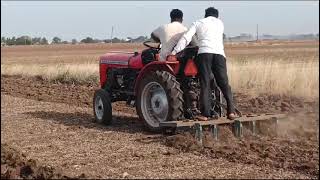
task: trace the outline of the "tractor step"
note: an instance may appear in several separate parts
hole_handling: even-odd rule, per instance
[[[261,114],[257,115],[253,114],[247,114],[237,118],[233,120],[230,120],[225,117],[221,117],[217,119],[209,119],[208,121],[188,120],[170,121],[166,122],[162,122],[160,123],[160,127],[176,127],[174,128],[187,127],[194,128],[195,130],[195,134],[196,138],[201,145],[202,143],[202,138],[203,134],[202,131],[203,127],[209,126],[211,132],[213,136],[217,141],[218,137],[218,126],[221,125],[227,124],[231,124],[233,128],[233,132],[236,137],[241,138],[243,135],[242,131],[243,127],[243,125],[249,125],[249,129],[251,130],[253,134],[257,134],[257,126],[260,122],[265,121],[271,121],[274,125],[274,129],[278,128],[277,127],[278,120],[286,118],[286,114],[272,114],[268,113],[270,114]]]

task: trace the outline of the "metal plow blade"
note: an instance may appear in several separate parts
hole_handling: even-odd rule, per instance
[[[277,128],[278,120],[285,119],[287,116],[284,114],[258,114],[260,115],[252,114],[247,114],[237,118],[234,120],[230,120],[225,117],[221,117],[217,119],[212,119],[207,121],[187,120],[174,121],[162,122],[160,123],[160,127],[175,128],[187,128],[187,127],[195,129],[195,136],[199,143],[202,144],[203,131],[203,127],[208,126],[215,140],[219,139],[218,138],[218,125],[224,125],[228,124],[232,125],[234,135],[240,139],[243,135],[243,125],[249,128],[253,134],[257,134],[258,127],[260,127],[261,123],[266,122],[270,123],[272,129],[273,128],[275,133],[277,132]]]

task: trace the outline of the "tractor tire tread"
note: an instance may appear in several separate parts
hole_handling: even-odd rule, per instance
[[[169,116],[167,119],[171,120],[169,121],[174,121],[178,120],[182,117],[184,112],[183,107],[184,102],[183,97],[183,92],[180,87],[180,83],[176,80],[175,76],[170,73],[166,71],[162,71],[156,70],[158,71],[153,72],[153,74],[150,74],[150,77],[154,77],[159,80],[164,87],[163,87],[166,92],[168,98],[169,108]],[[163,129],[159,128],[153,128],[149,126],[145,123],[147,125],[148,129],[154,132],[159,132]],[[140,110],[137,109],[139,113]]]

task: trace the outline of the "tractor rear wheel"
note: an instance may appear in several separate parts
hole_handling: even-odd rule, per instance
[[[149,131],[155,132],[159,132],[165,130],[159,126],[160,122],[175,121],[179,119],[183,114],[183,93],[180,88],[180,84],[176,80],[175,76],[165,71],[156,71],[149,74],[142,79],[139,85],[139,90],[137,96],[136,106],[137,112],[140,118],[144,123],[146,127]]]
[[[93,104],[93,108],[95,117],[95,121],[101,124],[109,125],[112,121],[112,109],[110,97],[108,92],[103,89],[98,89],[100,90],[96,90],[94,94]]]

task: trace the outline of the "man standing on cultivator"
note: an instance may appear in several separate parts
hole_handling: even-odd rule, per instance
[[[206,120],[213,115],[211,115],[210,102],[211,88],[210,84],[214,77],[217,83],[220,88],[226,100],[227,104],[227,115],[228,119],[236,119],[235,108],[233,104],[232,93],[231,88],[228,82],[226,62],[224,50],[223,39],[224,26],[222,21],[218,17],[218,10],[212,7],[205,10],[205,18],[199,20],[193,23],[189,30],[184,34],[177,44],[172,52],[172,56],[183,50],[191,41],[193,36],[195,35],[198,41],[199,50],[198,51],[198,56],[196,61],[199,71],[201,87],[200,97],[201,107],[201,111],[203,116],[203,120]]]

